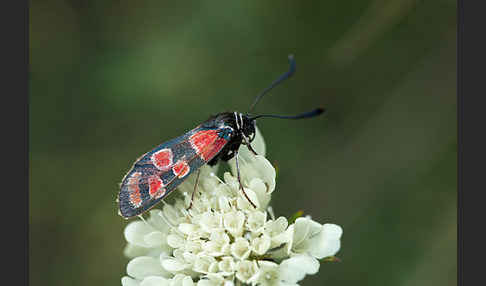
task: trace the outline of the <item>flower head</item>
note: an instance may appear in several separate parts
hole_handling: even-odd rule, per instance
[[[285,217],[274,218],[273,213],[268,210],[271,195],[275,188],[275,170],[272,165],[265,157],[265,146],[260,133],[257,128],[256,137],[252,145],[259,155],[255,156],[246,150],[244,146],[240,150],[240,169],[242,185],[246,194],[258,208],[254,208],[242,192],[237,179],[234,159],[229,161],[232,172],[225,172],[222,179],[215,175],[218,167],[202,166],[197,190],[191,208],[187,211],[196,179],[192,175],[178,187],[179,193],[172,204],[164,204],[163,209],[152,209],[147,219],[134,221],[126,226],[124,234],[128,243],[123,254],[131,259],[127,266],[127,275],[121,281],[123,286],[180,285],[186,286],[197,285],[234,285],[239,284],[264,285],[295,285],[307,275],[316,273],[319,268],[319,259],[334,255],[339,249],[342,230],[339,226],[332,224],[320,224],[307,217],[297,219],[290,225]]]

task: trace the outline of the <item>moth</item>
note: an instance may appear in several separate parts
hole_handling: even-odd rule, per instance
[[[214,115],[185,134],[161,144],[138,158],[122,180],[118,197],[119,213],[124,219],[140,215],[152,208],[168,195],[193,173],[197,172],[196,181],[189,208],[192,206],[192,200],[197,187],[200,168],[207,163],[212,166],[221,161],[227,161],[235,157],[238,182],[243,193],[252,206],[256,207],[246,194],[241,183],[238,156],[238,150],[243,143],[253,154],[257,155],[251,144],[255,137],[256,120],[260,118],[269,117],[287,119],[298,119],[314,117],[323,113],[324,109],[318,108],[311,111],[292,116],[274,115],[254,115],[236,112],[224,112]],[[256,97],[249,111],[251,111],[262,97],[281,82],[293,75],[296,69],[294,57],[289,55],[290,66],[288,71],[282,75]]]

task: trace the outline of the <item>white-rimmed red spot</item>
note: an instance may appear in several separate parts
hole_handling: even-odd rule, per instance
[[[228,141],[220,137],[218,137],[213,143],[211,146],[202,152],[203,158],[208,158],[204,160],[208,161],[217,155],[225,145],[227,142]]]
[[[132,205],[136,208],[140,207],[142,203],[142,199],[139,186],[139,180],[141,176],[141,172],[134,172],[129,178],[127,183],[127,187],[129,191],[129,200]]]
[[[178,178],[182,178],[188,174],[190,170],[190,166],[188,165],[186,161],[180,160],[172,167],[173,174],[174,173]]]
[[[192,147],[196,152],[203,160],[208,161],[214,157],[223,147],[226,143],[228,141],[218,136],[218,130],[203,130],[195,133],[189,138]]]
[[[162,149],[152,154],[151,159],[153,164],[160,170],[166,171],[167,170],[172,166],[173,162],[173,155],[171,149]]]
[[[158,176],[155,175],[148,178],[149,188],[149,194],[152,199],[157,199],[161,197],[165,194],[166,190],[162,181]]]

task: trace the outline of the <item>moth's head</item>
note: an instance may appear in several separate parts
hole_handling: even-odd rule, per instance
[[[243,114],[241,114],[241,122],[243,123],[242,126],[241,131],[249,140],[251,142],[253,141],[255,136],[256,121],[257,120],[253,119],[247,115]]]

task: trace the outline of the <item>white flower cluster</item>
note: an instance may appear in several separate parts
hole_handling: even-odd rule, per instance
[[[308,274],[316,274],[320,265],[319,260],[334,255],[339,250],[342,230],[337,224],[320,224],[307,217],[299,217],[291,225],[285,217],[275,218],[268,204],[275,187],[275,168],[261,155],[255,156],[246,151],[244,146],[240,150],[240,171],[245,192],[257,207],[256,210],[242,194],[236,177],[234,160],[230,162],[234,176],[226,171],[223,180],[214,175],[215,169],[204,166],[200,175],[197,192],[191,208],[187,211],[195,181],[194,175],[187,179],[178,189],[182,194],[181,198],[176,198],[174,204],[165,204],[162,209],[150,210],[150,216],[145,220],[133,221],[126,226],[125,237],[128,242],[124,252],[131,260],[127,266],[127,275],[121,279],[122,286],[163,286],[250,285],[295,285]],[[252,145],[259,154],[265,154],[265,147],[259,131]]]

